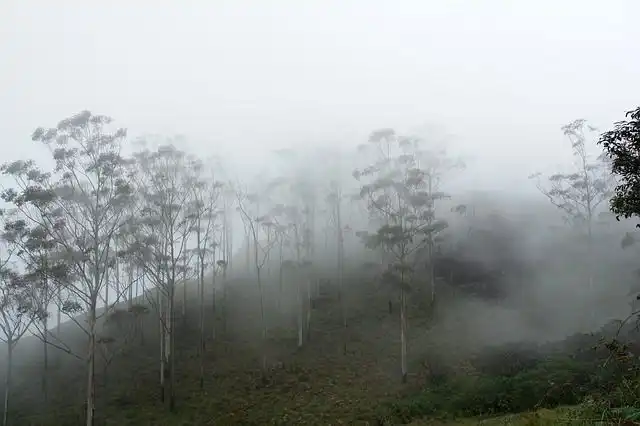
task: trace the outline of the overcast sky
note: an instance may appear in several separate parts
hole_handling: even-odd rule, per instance
[[[3,159],[33,157],[37,147],[29,142],[29,135],[36,126],[54,126],[59,120],[83,109],[110,115],[133,133],[147,132],[182,133],[188,136],[193,150],[206,156],[223,150],[246,156],[256,163],[263,152],[276,146],[322,142],[358,144],[370,131],[380,127],[412,128],[428,122],[452,134],[456,151],[464,153],[471,161],[467,174],[479,188],[511,189],[530,184],[525,176],[538,169],[547,170],[570,154],[558,127],[576,118],[586,118],[604,129],[640,103],[640,1],[580,1],[324,0],[50,1],[0,0],[0,129]]]

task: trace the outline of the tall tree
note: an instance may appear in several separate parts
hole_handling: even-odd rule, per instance
[[[563,212],[565,221],[580,230],[586,237],[588,253],[585,261],[588,272],[589,288],[593,286],[592,252],[593,240],[593,229],[601,204],[611,197],[613,184],[609,162],[604,152],[593,159],[589,152],[589,134],[598,131],[583,119],[578,119],[562,127],[563,134],[567,137],[571,145],[574,162],[574,171],[567,173],[559,173],[549,176],[547,185],[542,185],[539,172],[529,177],[536,179],[539,191],[547,197],[550,203]]]
[[[42,315],[39,307],[36,302],[34,287],[37,283],[28,279],[23,275],[19,274],[13,264],[11,250],[1,254],[0,264],[0,341],[6,344],[7,351],[3,421],[3,425],[7,426],[9,422],[10,396],[12,384],[13,362],[13,355],[16,346],[38,315]]]
[[[383,246],[390,262],[382,277],[383,281],[398,288],[400,292],[401,373],[403,383],[407,378],[406,299],[414,281],[417,263],[421,258],[415,255],[432,240],[433,236],[445,229],[448,224],[444,221],[434,219],[431,205],[437,195],[429,190],[429,174],[420,168],[420,158],[416,149],[419,141],[412,138],[398,137],[393,130],[387,129],[373,133],[371,139],[375,143],[380,137],[384,137],[388,155],[378,162],[362,171],[355,171],[354,176],[362,183],[361,195],[372,212],[384,218],[384,224],[378,228],[376,232],[361,234],[367,246],[373,250]],[[393,151],[399,153],[394,156]]]
[[[267,338],[267,323],[265,307],[265,297],[263,285],[263,269],[270,252],[276,241],[274,236],[275,230],[273,223],[268,215],[260,215],[260,211],[259,198],[253,194],[238,190],[237,193],[237,208],[241,216],[250,237],[250,241],[252,249],[252,262],[255,268],[256,281],[258,289],[260,301],[260,315],[262,327],[261,339],[262,351],[262,371],[264,379],[267,368],[266,348]]]
[[[199,173],[197,182],[193,189],[195,221],[197,270],[198,289],[199,297],[200,335],[199,353],[200,357],[200,388],[204,388],[205,327],[205,276],[207,253],[211,252],[212,296],[213,301],[211,322],[212,324],[212,334],[215,339],[216,331],[215,304],[216,295],[215,282],[217,265],[215,255],[215,234],[216,220],[219,213],[218,208],[218,202],[222,188],[222,184],[215,181],[213,177],[206,179]],[[201,165],[199,165],[197,172],[200,172]]]
[[[33,161],[16,161],[2,167],[4,174],[13,176],[19,188],[5,191],[4,198],[15,206],[26,219],[42,227],[58,249],[64,253],[76,279],[66,289],[73,298],[67,306],[70,316],[86,333],[88,341],[86,358],[87,370],[86,425],[92,426],[94,422],[95,393],[96,322],[102,314],[97,313],[99,299],[105,287],[107,274],[110,267],[108,255],[114,236],[123,224],[124,211],[132,198],[132,190],[129,179],[130,163],[121,154],[121,146],[126,136],[126,129],[108,130],[112,118],[84,111],[63,120],[53,129],[38,128],[33,134],[32,139],[43,143],[50,148],[56,168],[50,173],[42,172]],[[79,310],[87,312],[86,326],[74,318],[74,312]],[[72,305],[79,309],[71,309]]]
[[[189,235],[195,227],[197,216],[193,210],[193,188],[198,183],[193,171],[196,161],[170,143],[160,145],[154,150],[145,149],[135,154],[138,166],[137,189],[139,200],[138,214],[129,222],[127,231],[124,235],[127,239],[127,253],[138,266],[144,269],[144,273],[155,286],[157,294],[157,300],[150,300],[155,306],[161,330],[160,375],[161,399],[165,401],[166,391],[165,369],[168,365],[169,410],[175,410],[175,385],[176,381],[175,344],[175,313],[176,285],[181,276],[185,252],[188,248]]]

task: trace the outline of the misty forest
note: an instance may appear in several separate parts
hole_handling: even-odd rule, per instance
[[[536,21],[517,6],[465,6],[471,13],[443,12],[444,2],[414,3],[409,14],[399,5],[307,9],[308,1],[290,4],[295,13],[255,3],[255,9],[213,2],[210,10],[143,8],[120,15],[105,5],[84,9],[6,5],[0,13],[0,57],[9,58],[0,78],[2,153],[0,176],[0,386],[2,426],[373,425],[640,425],[640,111],[635,56],[625,45],[604,45],[608,28],[619,29],[637,50],[635,13],[616,9],[606,21],[602,11],[570,20],[581,6]],[[508,8],[511,17],[488,22]]]
[[[584,404],[609,416],[631,415],[638,401],[638,345],[634,346],[634,298],[640,289],[634,216],[640,214],[640,108],[602,133],[580,118],[560,128],[575,159],[574,167],[548,176],[530,175],[541,196],[527,203],[504,202],[497,194],[477,192],[448,193],[447,179],[464,171],[465,164],[427,135],[403,135],[390,128],[377,129],[352,150],[286,149],[274,151],[264,171],[240,177],[221,159],[202,160],[181,147],[182,138],[150,135],[131,140],[112,118],[83,111],[60,121],[54,128],[37,128],[30,137],[51,153],[48,165],[29,160],[8,161],[1,169],[8,183],[2,191],[3,213],[0,325],[5,343],[4,424],[335,424],[395,424],[450,416],[477,416]]]

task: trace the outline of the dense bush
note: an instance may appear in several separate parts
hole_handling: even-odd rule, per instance
[[[501,374],[491,374],[482,373],[478,375],[451,379],[439,385],[430,385],[419,394],[393,404],[388,409],[388,416],[396,421],[405,422],[415,418],[427,416],[439,416],[454,417],[492,415],[502,413],[514,413],[543,407],[548,408],[564,405],[572,405],[580,403],[589,395],[613,395],[622,381],[624,372],[613,363],[603,366],[601,361],[579,361],[572,357],[557,355],[529,363],[516,373],[508,368]]]

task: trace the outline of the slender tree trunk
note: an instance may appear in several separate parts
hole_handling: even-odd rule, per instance
[[[129,292],[128,301],[128,307],[131,309],[133,305],[134,293],[134,278],[133,265],[130,265],[130,267],[128,273],[128,294]],[[137,285],[138,280],[136,277],[136,287]]]
[[[42,375],[41,388],[45,402],[49,401],[48,400],[48,385],[49,367],[48,348],[49,344],[48,339],[48,323],[46,315],[43,321],[43,351],[43,371]]]
[[[14,344],[13,340],[9,338],[7,342],[7,362],[6,366],[5,389],[4,404],[3,425],[8,426],[9,422],[9,414],[10,394],[12,381],[13,359],[13,352],[15,344]]]
[[[48,340],[49,327],[48,318],[49,290],[49,285],[47,275],[43,273],[43,288],[44,296],[43,305],[41,309],[45,314],[43,318],[43,333],[42,337],[43,347],[43,369],[41,387],[45,403],[48,401],[48,379],[49,371],[48,348],[49,345]],[[48,264],[47,257],[44,255],[44,266],[45,270],[48,270]]]
[[[404,289],[400,289],[400,327],[401,349],[401,368],[402,382],[406,384],[407,378],[407,352],[406,329],[406,295]]]
[[[109,290],[110,288],[110,284],[109,279],[110,281],[109,272],[108,268],[105,272],[105,306],[104,308],[107,313],[109,312],[109,308],[110,294]]]
[[[300,349],[303,345],[303,306],[300,278],[299,276],[296,283],[297,290],[298,320],[298,346]]]
[[[175,311],[174,301],[175,299],[175,281],[172,277],[170,300],[169,301],[169,314],[170,334],[169,332],[170,350],[169,354],[170,370],[169,376],[170,382],[170,398],[169,402],[170,406],[170,411],[175,411],[176,402],[175,398],[176,382],[175,357]]]
[[[86,411],[86,426],[93,426],[94,422],[95,406],[95,361],[96,339],[96,305],[97,300],[93,300],[89,312],[89,336],[87,360],[87,388]],[[96,282],[99,282],[99,278],[96,278]]]
[[[200,304],[199,308],[200,312],[200,343],[199,347],[200,355],[200,388],[204,389],[204,368],[205,346],[205,320],[204,297],[204,251],[201,246],[200,218],[198,218],[198,226],[196,235],[198,251],[198,280]],[[214,273],[215,271],[215,257],[214,260]],[[214,329],[215,327],[215,317],[214,319]]]
[[[432,232],[429,232],[427,244],[428,244],[429,279],[431,284],[430,305],[433,315],[433,309],[435,306],[436,290],[436,286],[434,260],[434,244]],[[433,191],[432,174],[429,172],[428,179],[429,209],[430,213],[428,221],[428,226],[432,226],[435,212],[433,196]]]
[[[348,331],[347,327],[346,304],[344,289],[344,239],[341,218],[341,193],[338,191],[336,210],[336,215],[337,241],[338,245],[337,250],[337,261],[338,277],[339,297],[340,301],[343,327],[343,354],[347,355],[347,347]]]
[[[215,258],[216,260],[216,255],[215,244],[212,250],[212,257],[214,266],[212,272],[212,340],[216,340],[216,287],[217,283],[216,282],[217,274],[216,263]]]
[[[187,300],[187,260],[186,247],[183,253],[183,263],[184,267],[182,283],[183,285],[182,309],[181,313],[182,315],[183,323],[186,324]]]
[[[307,303],[306,322],[307,340],[310,340],[311,333],[310,331],[310,327],[312,311],[312,283],[311,285],[312,280],[309,275],[307,278]]]
[[[165,398],[165,368],[166,342],[165,344],[166,336],[165,325],[166,323],[164,303],[165,303],[164,297],[161,293],[160,288],[156,286],[157,296],[157,304],[159,311],[158,316],[159,320],[160,364],[160,399],[164,404]]]
[[[284,236],[281,236],[279,244],[279,268],[278,287],[279,291],[278,300],[278,311],[279,315],[282,315],[282,309],[283,287],[283,260],[284,262],[283,256],[283,252]]]

